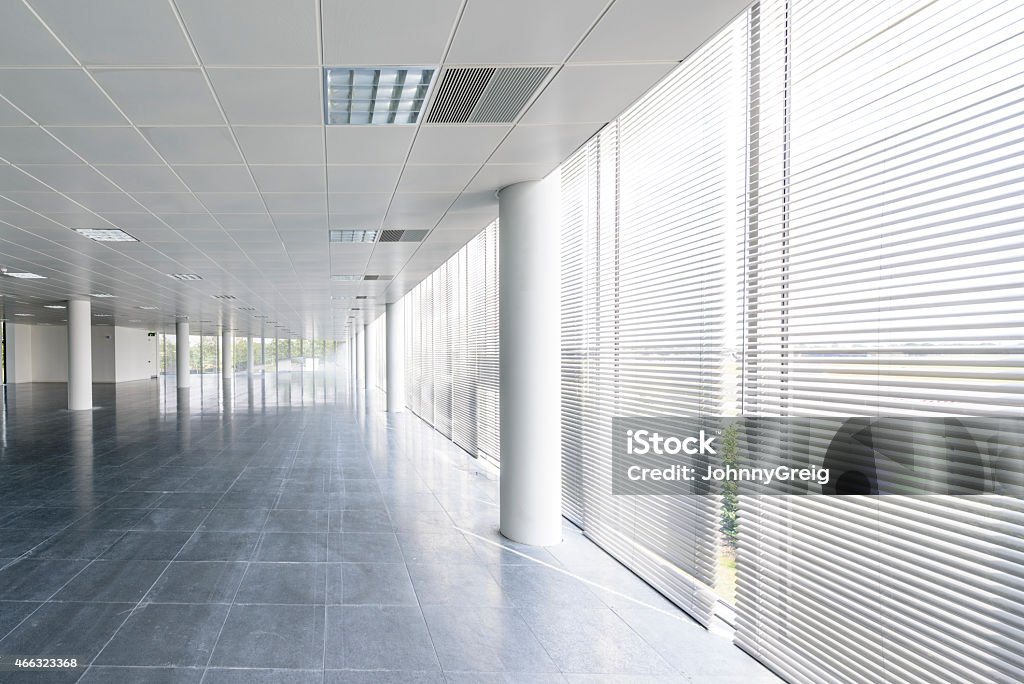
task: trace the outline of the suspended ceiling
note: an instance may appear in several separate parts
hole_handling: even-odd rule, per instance
[[[414,286],[497,216],[496,190],[511,183],[541,178],[746,6],[746,0],[373,0],[88,0],[0,0],[0,268],[46,276],[43,280],[0,276],[0,312],[8,321],[61,324],[65,311],[45,306],[101,292],[115,296],[92,299],[97,321],[170,331],[176,319],[187,316],[195,332],[215,333],[225,326],[244,335],[341,337]],[[323,67],[433,67],[440,74],[455,67],[550,66],[550,70],[510,124],[430,124],[425,113],[415,125],[324,126],[322,74]],[[328,242],[328,229],[430,231],[422,242],[342,244]],[[73,231],[78,228],[124,230],[139,242],[96,242]],[[335,279],[368,275],[394,276],[391,280]],[[168,274],[197,274],[201,280],[177,280]],[[437,80],[423,110],[429,114]]]

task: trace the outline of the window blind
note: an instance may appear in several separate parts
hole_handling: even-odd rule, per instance
[[[471,454],[498,462],[497,285],[497,222],[493,222],[405,297],[406,325],[407,403],[411,410]]]
[[[711,496],[611,495],[611,423],[613,416],[717,416],[735,408],[733,349],[735,345],[736,262],[734,245],[743,192],[746,20],[743,16],[689,57],[674,73],[603,130],[563,165],[563,461],[566,516],[582,525],[583,532],[705,625],[713,613],[719,501]]]
[[[867,416],[1018,416],[1024,407],[1024,234],[1022,222],[1024,103],[1024,5],[986,0],[968,3],[914,0],[856,3],[816,0],[763,0],[752,10],[751,147],[744,286],[743,411],[755,415]],[[989,493],[984,496],[741,497],[737,643],[791,682],[1024,682],[1024,501]]]

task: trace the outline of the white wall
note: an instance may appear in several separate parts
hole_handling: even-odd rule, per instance
[[[34,326],[26,324],[13,324],[8,322],[6,329],[7,339],[7,381],[13,383],[32,382],[32,349],[31,334]]]
[[[8,383],[36,382],[67,382],[68,351],[66,326],[52,326],[9,323],[7,327],[8,353],[7,363]],[[93,366],[93,382],[108,383],[147,379],[157,373],[157,337],[149,337],[146,330],[109,326],[93,326],[91,331]]]
[[[36,325],[31,327],[31,361],[32,373],[31,382],[67,382],[68,372],[68,363],[67,330],[65,326]]]
[[[149,337],[147,331],[133,328],[115,327],[115,374],[116,382],[123,382],[135,380],[148,379],[157,374],[157,337]]]
[[[107,325],[108,326],[92,326],[92,367],[94,383],[116,383],[115,352],[115,327]]]

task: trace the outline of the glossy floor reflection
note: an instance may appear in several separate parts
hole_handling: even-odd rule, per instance
[[[5,388],[0,439],[0,656],[75,657],[89,667],[65,673],[0,672],[0,682],[321,683],[352,682],[772,682],[777,680],[723,638],[701,629],[568,525],[564,543],[546,550],[515,546],[497,535],[497,476],[410,414],[387,418],[380,398],[353,394],[329,372],[283,376],[238,376],[228,385],[209,375],[180,397],[172,379],[95,387],[95,411],[66,412],[64,384],[17,385]]]

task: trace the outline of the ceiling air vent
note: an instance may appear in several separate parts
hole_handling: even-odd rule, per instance
[[[464,68],[450,68],[445,71],[427,119],[427,123],[510,123],[514,121],[551,71],[551,67]]]
[[[393,275],[364,275],[363,278],[364,281],[388,281],[393,279]]]
[[[234,300],[237,298],[233,295],[227,294],[222,294],[218,295],[213,295],[214,298],[222,300]]]
[[[393,230],[383,230],[379,238],[378,242],[385,243],[410,242],[418,242],[423,240],[427,236],[428,230]]]

